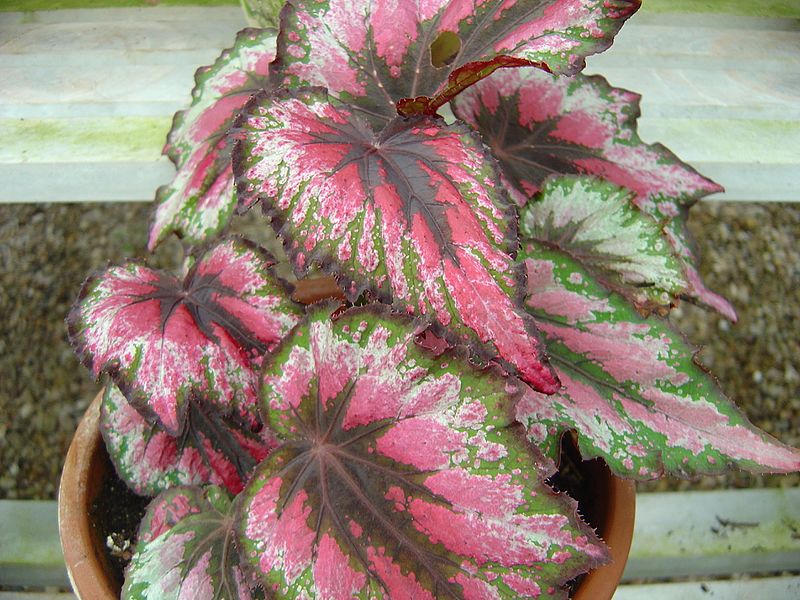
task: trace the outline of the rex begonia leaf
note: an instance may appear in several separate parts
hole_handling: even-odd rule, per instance
[[[172,436],[156,423],[150,423],[131,406],[116,386],[109,384],[105,391],[101,411],[100,429],[111,459],[120,478],[138,495],[154,496],[167,489],[174,486],[213,484],[223,486],[232,494],[239,494],[257,464],[276,446],[275,435],[263,425],[254,432],[249,422],[241,423],[230,417],[224,417],[197,396],[190,395],[186,411],[186,425],[179,437]]]
[[[250,28],[238,33],[234,46],[225,50],[212,66],[200,68],[196,74],[191,106],[186,110],[176,113],[164,151],[176,165],[177,171],[172,181],[157,191],[156,207],[150,231],[148,245],[151,250],[173,231],[189,243],[200,244],[222,231],[233,213],[236,204],[230,160],[231,144],[227,135],[235,117],[253,94],[268,87],[269,66],[275,55],[275,33]]]
[[[533,322],[514,298],[518,273],[509,254],[516,248],[516,218],[483,145],[465,126],[446,125],[443,120],[431,117],[399,118],[379,134],[347,107],[329,101],[324,91],[317,88],[257,96],[236,123],[241,138],[233,151],[239,201],[246,207],[259,200],[285,244],[299,276],[315,261],[338,276],[347,297],[353,302],[365,288],[383,300],[429,317],[461,340],[468,339],[486,358],[495,355],[537,389],[545,392],[557,390],[557,382],[539,352],[540,345]]]
[[[185,424],[188,398],[193,393],[201,394],[223,413],[247,420],[255,411],[257,380],[254,364],[262,354],[278,342],[300,319],[303,309],[291,301],[285,285],[271,272],[272,259],[265,250],[244,240],[229,238],[208,249],[195,263],[183,281],[168,273],[149,269],[140,263],[131,261],[108,269],[87,279],[68,317],[70,340],[78,356],[96,377],[106,371],[134,407],[146,416],[157,418],[167,432],[173,435],[181,433]]]
[[[667,309],[673,301],[687,286],[680,263],[660,225],[633,204],[633,192],[600,179],[587,176],[562,176],[546,180],[537,196],[522,208],[520,216],[520,233],[523,240],[531,239],[566,252],[588,269],[609,288],[623,294],[644,312]]]
[[[574,501],[555,494],[539,479],[536,455],[512,424],[511,407],[518,389],[496,369],[478,371],[455,351],[434,357],[414,343],[419,330],[410,319],[373,306],[348,311],[332,322],[324,309],[310,315],[264,364],[262,399],[268,420],[283,443],[263,462],[243,493],[238,519],[243,554],[278,598],[324,598],[330,600],[394,598],[566,598],[561,583],[605,558],[605,549],[591,530],[576,517]]]
[[[284,10],[278,44],[279,80],[290,86],[324,86],[336,98],[353,104],[376,119],[389,119],[396,115],[396,104],[402,114],[431,114],[465,88],[502,67],[536,66],[558,73],[574,73],[584,68],[584,57],[605,50],[624,22],[640,5],[639,0],[487,0],[477,3],[471,0],[409,0],[385,2],[374,0],[292,0]]]
[[[165,491],[152,501],[140,526],[135,553],[127,569],[121,596],[123,600],[254,600],[265,596],[257,581],[242,568],[231,517],[231,500],[223,489],[215,486],[205,488],[180,486]]]
[[[500,162],[503,178],[514,200],[521,206],[540,189],[545,179],[554,174],[587,174],[601,177],[635,192],[635,204],[660,222],[668,222],[667,232],[674,247],[680,255],[689,287],[687,295],[717,310],[731,320],[736,320],[735,312],[727,301],[707,288],[700,279],[685,223],[686,209],[704,196],[723,191],[721,187],[698,173],[661,144],[645,144],[637,134],[637,120],[640,115],[639,94],[613,87],[602,77],[577,74],[571,78],[556,77],[537,69],[510,69],[498,72],[467,90],[453,101],[453,112],[480,132]]]
[[[531,243],[524,247],[522,257],[528,274],[526,304],[543,333],[549,354],[563,384],[561,392],[546,396],[529,389],[518,403],[517,417],[527,428],[530,438],[552,456],[557,452],[558,432],[573,428],[579,435],[579,447],[584,457],[601,456],[616,474],[639,479],[652,479],[666,473],[680,476],[723,472],[731,463],[746,470],[787,472],[800,469],[800,451],[787,447],[755,428],[722,392],[713,378],[695,361],[695,350],[665,320],[655,317],[643,318],[624,298],[603,288],[581,264],[559,251]]]

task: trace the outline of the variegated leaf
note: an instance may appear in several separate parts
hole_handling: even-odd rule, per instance
[[[410,0],[383,2],[375,0],[292,0],[282,14],[282,25],[278,43],[278,61],[281,81],[291,86],[317,85],[326,87],[334,97],[353,104],[376,120],[389,119],[396,115],[396,102],[402,115],[431,114],[462,90],[499,68],[533,65],[558,73],[575,73],[584,67],[584,57],[606,49],[623,23],[639,6],[640,0],[487,0],[478,3],[466,0]]]
[[[200,68],[196,74],[191,107],[176,114],[164,151],[179,169],[171,182],[158,190],[156,200],[157,205],[150,231],[148,245],[151,250],[172,231],[191,244],[203,243],[224,229],[236,205],[230,159],[231,145],[228,136],[233,120],[252,94],[268,87],[269,64],[275,57],[275,32],[247,29],[238,33],[234,47],[225,50],[212,66]]]
[[[639,94],[610,86],[603,77],[578,74],[570,78],[556,77],[536,69],[512,69],[498,72],[468,90],[452,101],[455,114],[479,130],[501,164],[504,181],[518,205],[522,205],[541,188],[544,180],[553,174],[587,174],[596,175],[634,191],[636,205],[660,222],[667,222],[668,233],[675,249],[680,254],[689,286],[689,296],[717,310],[731,320],[736,320],[735,311],[725,299],[711,291],[701,281],[685,223],[686,209],[704,196],[722,191],[721,187],[698,173],[661,144],[645,144],[638,135],[636,121],[640,115]]]
[[[241,239],[227,239],[209,249],[196,262],[183,281],[165,272],[151,270],[137,262],[129,262],[92,276],[85,283],[68,317],[70,341],[79,357],[95,376],[106,371],[137,410],[158,420],[167,432],[175,436],[184,430],[188,399],[192,393],[201,394],[224,414],[255,423],[253,414],[256,400],[257,376],[252,367],[263,353],[278,342],[300,319],[302,309],[291,301],[285,285],[274,277],[270,268],[273,260],[263,249]]]
[[[141,524],[135,553],[127,569],[121,596],[123,600],[252,600],[265,597],[256,580],[242,569],[230,515],[231,502],[224,489],[214,486],[206,488],[180,486],[166,491],[152,501]]]
[[[586,267],[609,288],[626,295],[641,311],[666,310],[687,285],[683,277],[681,265],[660,225],[634,205],[632,192],[597,178],[586,176],[565,176],[552,178],[544,182],[538,195],[521,210],[520,230],[523,240],[531,239],[566,252]]]
[[[532,243],[523,252],[528,278],[526,303],[544,335],[550,356],[564,387],[559,393],[547,396],[528,390],[517,406],[517,418],[526,425],[531,439],[551,454],[557,452],[558,431],[573,429],[579,433],[579,447],[584,457],[601,456],[617,475],[649,480],[665,473],[681,476],[722,472],[731,464],[748,470],[786,472],[800,470],[800,450],[789,448],[755,428],[725,396],[711,376],[695,361],[695,350],[661,318],[642,318],[623,298],[604,289],[581,264],[561,252]]]
[[[576,518],[574,501],[557,496],[538,479],[536,457],[510,424],[515,388],[498,370],[475,371],[460,353],[449,351],[435,358],[414,343],[420,328],[405,318],[374,306],[348,311],[332,322],[326,310],[315,311],[271,357],[262,376],[262,397],[269,421],[284,443],[261,465],[245,491],[238,519],[243,553],[278,598],[322,598],[333,600],[396,598],[566,598],[561,583],[605,557],[605,550],[591,530]]]
[[[300,276],[311,263],[320,263],[326,270],[337,274],[348,298],[353,302],[365,288],[384,300],[430,318],[460,340],[469,339],[484,358],[496,356],[540,391],[554,391],[558,384],[539,354],[540,345],[532,322],[514,299],[517,271],[509,253],[516,249],[515,215],[498,182],[494,166],[481,143],[463,127],[446,125],[442,120],[426,117],[399,119],[381,133],[374,133],[368,124],[344,106],[329,102],[323,90],[316,89],[256,96],[237,123],[242,137],[233,151],[239,201],[246,206],[260,200],[285,244]]]
[[[135,493],[152,497],[173,486],[213,484],[223,486],[232,494],[239,493],[257,465],[276,445],[276,438],[270,429],[259,425],[254,433],[251,423],[238,423],[231,417],[223,418],[199,396],[190,395],[186,411],[186,424],[180,437],[172,436],[156,423],[150,423],[131,406],[116,386],[108,384],[102,403],[100,428],[109,454],[119,476]]]

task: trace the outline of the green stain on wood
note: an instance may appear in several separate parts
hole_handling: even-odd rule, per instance
[[[215,6],[238,5],[240,0],[5,0],[0,6],[0,12],[23,12],[28,13],[39,11],[70,9],[105,8],[117,8],[167,6]]]
[[[796,0],[760,0],[756,2],[752,0],[643,0],[641,12],[655,14],[672,13],[706,13],[723,14],[739,16],[779,18],[800,18],[800,2]]]
[[[171,117],[107,117],[101,118],[51,119],[0,119],[0,139],[6,140],[0,147],[0,163],[103,161],[146,161],[158,159],[171,123]]]

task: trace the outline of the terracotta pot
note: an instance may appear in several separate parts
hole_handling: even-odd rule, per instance
[[[105,545],[91,520],[90,509],[100,490],[104,479],[115,475],[99,430],[100,407],[102,400],[102,391],[90,405],[79,425],[68,451],[59,487],[58,502],[59,530],[63,552],[73,590],[83,600],[112,600],[120,597],[121,582],[116,581],[111,569]],[[601,460],[582,462],[580,468],[592,491],[592,497],[597,499],[592,507],[582,507],[585,517],[592,523],[611,549],[613,561],[607,566],[594,570],[584,577],[572,596],[574,600],[610,600],[622,575],[632,540],[635,506],[635,488],[633,482],[614,477]],[[331,297],[342,297],[333,279],[325,279],[298,282],[294,297],[297,301],[308,303]]]
[[[102,398],[102,391],[95,398],[82,418],[68,451],[60,482],[58,496],[58,514],[60,539],[69,577],[74,591],[82,600],[112,600],[120,597],[120,583],[115,580],[107,555],[105,543],[91,521],[90,512],[92,504],[100,492],[104,478],[114,476],[113,467],[110,462],[99,428],[100,409]]]

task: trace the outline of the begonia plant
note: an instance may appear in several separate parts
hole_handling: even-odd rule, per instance
[[[154,270],[135,259],[89,277],[68,318],[70,340],[94,376],[108,375],[100,427],[118,474],[138,494],[152,497],[122,589],[124,599],[194,598],[564,598],[567,581],[609,559],[605,545],[576,512],[576,503],[544,481],[555,471],[562,434],[573,432],[583,458],[602,457],[616,475],[634,479],[722,472],[731,467],[784,473],[800,468],[800,453],[753,427],[696,360],[696,350],[669,322],[669,311],[681,301],[694,302],[736,320],[732,305],[703,285],[686,223],[690,206],[720,188],[658,144],[646,144],[636,134],[639,96],[580,73],[586,56],[605,50],[640,0],[291,0],[260,29],[244,29],[213,65],[198,70],[190,107],[176,115],[164,150],[178,170],[172,182],[158,190],[149,240],[150,250],[175,233],[187,250],[182,274]],[[319,272],[335,277],[342,297],[306,307],[292,299],[294,284],[276,275],[276,259],[257,244],[229,233],[239,214],[259,207],[298,279]]]

